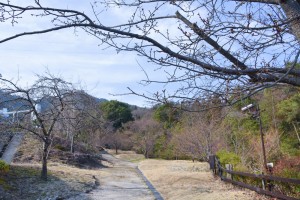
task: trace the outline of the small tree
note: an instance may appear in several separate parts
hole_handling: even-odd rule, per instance
[[[127,122],[129,121],[133,121],[133,118],[130,107],[128,104],[114,100],[106,102],[105,102],[100,105],[101,109],[103,112],[104,118],[111,122],[112,122],[113,127],[117,129],[122,127],[122,124]]]
[[[130,106],[128,104],[114,100],[111,101],[105,102],[100,105],[100,109],[102,110],[104,118],[105,119],[107,120],[106,126],[106,130],[107,134],[106,139],[107,143],[108,143],[115,148],[116,152],[116,154],[118,153],[118,149],[121,147],[122,143],[123,131],[119,129],[123,128],[123,124],[129,121],[133,121],[134,120],[131,112]]]
[[[102,118],[98,103],[95,98],[96,97],[91,96],[83,91],[78,90],[74,92],[74,101],[67,105],[68,109],[65,109],[62,114],[62,119],[60,122],[60,127],[65,134],[65,135],[70,141],[70,151],[74,154],[74,149],[75,139],[81,137],[88,139],[83,142],[90,144],[92,143],[93,145],[97,142],[95,137],[101,133],[103,121]]]
[[[176,106],[174,103],[165,103],[167,104],[159,105],[156,109],[155,107],[153,118],[159,122],[163,123],[165,128],[170,128],[178,122],[180,118],[181,112]]]
[[[52,141],[55,127],[58,121],[61,120],[61,114],[66,109],[66,105],[72,101],[73,90],[70,83],[67,82],[60,78],[55,77],[49,73],[44,76],[37,75],[37,81],[31,86],[27,88],[23,88],[9,79],[0,78],[1,89],[7,93],[16,97],[9,100],[11,104],[15,104],[19,106],[16,109],[16,113],[20,113],[13,123],[12,127],[28,132],[37,136],[43,142],[42,165],[41,177],[43,180],[47,180],[47,163],[48,155]]]
[[[133,122],[128,124],[127,128],[130,133],[131,131],[131,139],[133,143],[134,147],[138,152],[142,152],[146,158],[153,156],[153,152],[155,143],[155,141],[164,131],[162,127],[158,122],[153,119],[152,113],[149,112],[143,115],[140,119],[136,120]]]
[[[175,144],[175,149],[180,153],[187,156],[191,157],[193,160],[197,158],[202,160],[206,160],[211,155],[215,153],[217,149],[217,144],[221,146],[220,136],[222,131],[220,129],[220,125],[222,118],[223,113],[222,113],[220,108],[216,108],[200,112],[185,112],[182,116],[180,122],[180,128],[174,136],[173,141]],[[203,102],[203,104],[198,102],[193,105],[193,110],[198,110],[205,106],[212,107],[208,104],[214,104],[216,99],[210,99],[206,101],[208,102]]]

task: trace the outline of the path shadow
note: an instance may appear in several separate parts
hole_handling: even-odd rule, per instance
[[[0,172],[0,200],[21,200],[44,199],[53,199],[59,200],[73,198],[83,193],[90,192],[98,186],[93,183],[75,182],[71,184],[58,176],[54,174],[49,173],[48,177],[48,181],[41,180],[40,175],[41,171],[39,167],[33,166],[26,166],[12,165],[9,172],[5,174]]]

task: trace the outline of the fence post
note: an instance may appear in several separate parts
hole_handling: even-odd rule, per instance
[[[220,161],[218,159],[217,162],[217,166],[218,174],[221,179],[222,181],[223,179],[223,172]]]
[[[262,176],[262,187],[264,191],[266,188],[266,181]],[[262,174],[263,175],[264,175],[263,171]]]
[[[226,170],[233,171],[233,167],[232,164],[225,164]],[[233,180],[233,175],[232,174],[227,172],[226,178],[227,177],[229,179]]]
[[[216,165],[215,161],[216,157],[215,155],[211,155],[210,154],[209,159],[210,170],[213,170],[214,174],[216,174]]]

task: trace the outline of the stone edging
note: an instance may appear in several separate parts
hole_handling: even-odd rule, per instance
[[[137,167],[135,167],[137,171],[137,172],[142,178],[146,184],[153,194],[156,200],[164,200],[162,196],[161,195],[151,183],[144,175],[141,170]]]

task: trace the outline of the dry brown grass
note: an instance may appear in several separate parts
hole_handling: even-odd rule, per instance
[[[119,159],[120,159],[132,162],[139,162],[145,159],[144,155],[141,154],[137,154],[133,151],[125,151],[119,150],[117,155],[116,153],[115,155],[115,150],[109,149],[105,150],[110,154]]]
[[[113,170],[81,169],[77,167],[55,162],[49,161],[49,166],[50,181],[46,182],[41,182],[39,176],[41,165],[34,162],[39,160],[37,154],[39,154],[38,147],[41,144],[35,139],[29,136],[20,148],[19,153],[19,157],[13,165],[11,173],[7,177],[9,181],[2,179],[4,191],[0,189],[0,193],[5,192],[13,197],[26,197],[28,199],[38,199],[63,197],[66,198],[90,191],[94,188],[97,180],[104,180],[107,176],[107,181],[111,180]],[[139,162],[139,167],[144,174],[152,183],[165,199],[192,200],[200,199],[241,200],[265,199],[265,198],[247,190],[240,189],[229,184],[225,184],[218,179],[213,177],[212,173],[208,170],[208,164],[204,163],[188,161],[175,161],[157,160],[151,159],[145,160],[143,155],[137,154],[131,151],[119,151],[118,155],[114,154],[114,150],[108,150],[108,152],[113,154],[116,158],[133,162]],[[105,165],[110,166],[111,164],[101,162]],[[33,143],[38,148],[32,148]],[[19,163],[26,161],[32,163]],[[0,178],[0,187],[1,185],[1,176]]]
[[[95,177],[102,173],[100,170],[93,170],[81,169],[59,163],[49,163],[48,168],[48,181],[43,181],[40,179],[41,165],[33,163],[13,163],[10,172],[4,176],[0,176],[0,180],[2,180],[2,185],[0,182],[0,199],[22,199],[26,200],[35,199],[55,199],[59,197],[62,198],[67,198],[79,195],[79,194],[88,192],[95,188]]]
[[[27,134],[19,147],[10,171],[5,175],[0,176],[0,199],[45,199],[49,198],[54,199],[59,198],[67,198],[91,191],[95,188],[97,179],[101,175],[106,173],[101,170],[102,165],[98,168],[84,163],[81,168],[74,165],[63,164],[71,156],[67,157],[70,153],[54,149],[48,161],[48,181],[42,181],[40,177],[41,169],[41,164],[40,160],[41,148],[42,145],[40,141],[32,135]],[[87,156],[91,159],[87,159],[83,156],[80,156],[86,161],[90,162],[95,160],[101,162],[97,157]],[[74,160],[75,164],[80,161]]]
[[[15,156],[14,161],[19,162],[24,162],[26,163],[34,161],[40,161],[41,159],[42,146],[42,142],[38,140],[38,138],[37,137],[32,135],[33,134],[25,134],[21,144],[18,148],[18,150]]]
[[[266,199],[266,198],[256,194],[257,193],[247,190],[238,188],[220,181],[218,178],[214,178],[207,163],[196,162],[179,160],[179,161],[158,160],[150,159],[149,160],[145,160],[139,163],[139,168],[161,194],[165,199],[180,200],[211,200],[251,200]]]

